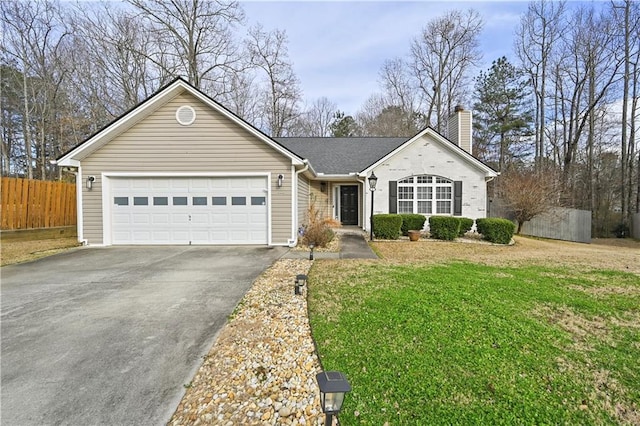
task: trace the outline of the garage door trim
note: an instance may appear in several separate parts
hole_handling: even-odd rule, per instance
[[[271,172],[102,172],[101,179],[102,213],[103,235],[103,244],[106,246],[112,245],[112,230],[113,232],[112,217],[111,189],[110,178],[151,178],[155,177],[160,178],[223,178],[246,177],[264,177],[267,181],[267,245],[272,246],[272,209]]]

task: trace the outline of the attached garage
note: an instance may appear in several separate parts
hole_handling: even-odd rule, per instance
[[[268,244],[268,185],[266,176],[235,176],[231,177],[117,177],[108,179],[111,228],[111,244]]]

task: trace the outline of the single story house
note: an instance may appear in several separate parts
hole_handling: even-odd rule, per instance
[[[487,182],[497,176],[497,172],[471,155],[471,113],[458,107],[449,124],[451,141],[429,127],[410,138],[270,138],[182,79],[177,79],[58,159],[58,165],[76,173],[78,209],[78,240],[89,245],[148,244],[245,244],[293,246],[297,244],[299,227],[305,223],[310,199],[327,216],[335,217],[344,224],[368,229],[372,198],[367,179],[373,172],[378,178],[373,211],[377,213],[404,212],[472,217],[486,217]]]

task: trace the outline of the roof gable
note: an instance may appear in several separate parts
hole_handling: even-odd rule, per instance
[[[160,90],[154,95],[113,121],[88,139],[59,158],[57,164],[63,166],[78,166],[80,161],[99,149],[121,134],[125,132],[137,123],[149,116],[161,106],[185,91],[189,93],[209,107],[221,114],[266,144],[290,159],[294,165],[303,165],[302,159],[292,152],[233,113],[217,102],[182,79],[178,78]]]
[[[359,176],[365,176],[377,167],[392,157],[396,155],[423,138],[424,136],[428,136],[433,141],[434,141],[455,155],[460,157],[471,166],[485,173],[486,177],[497,177],[499,173],[457,145],[450,141],[430,127],[427,127],[389,153],[378,159],[359,172]]]

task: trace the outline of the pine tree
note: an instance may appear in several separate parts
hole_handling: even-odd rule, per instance
[[[481,72],[475,80],[474,128],[476,147],[476,152],[481,159],[496,166],[499,171],[504,171],[509,165],[521,160],[532,152],[531,127],[533,119],[532,111],[529,103],[530,87],[522,72],[512,65],[504,56],[495,61],[487,72]]]

